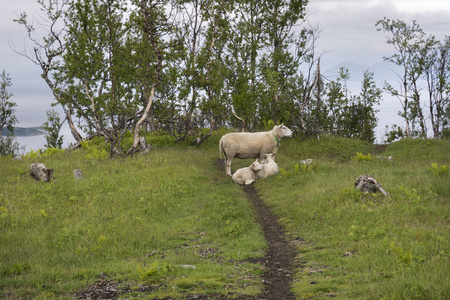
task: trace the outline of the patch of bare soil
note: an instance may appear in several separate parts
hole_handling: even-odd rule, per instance
[[[111,280],[106,276],[100,275],[101,279],[97,281],[86,289],[76,292],[73,296],[78,299],[118,299],[122,295],[131,292],[132,283],[116,281]],[[144,285],[140,285],[137,289],[134,285],[133,291],[136,292],[148,293],[158,288]]]
[[[388,145],[382,144],[377,144],[376,146],[375,144],[374,153],[379,154],[383,153],[386,150],[387,146]]]

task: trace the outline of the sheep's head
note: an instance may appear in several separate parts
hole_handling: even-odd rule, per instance
[[[279,125],[277,125],[272,129],[277,132],[277,136],[282,137],[291,137],[293,133],[290,129],[283,124]]]
[[[253,172],[256,172],[263,169],[263,165],[261,164],[256,160],[255,163],[254,161],[250,167],[251,170],[253,170]]]
[[[267,153],[265,154],[266,162],[270,162],[275,160],[274,158],[274,154],[272,153]]]

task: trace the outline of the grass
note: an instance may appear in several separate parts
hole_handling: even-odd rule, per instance
[[[147,140],[155,147],[172,147],[129,158],[109,159],[101,141],[95,141],[74,152],[51,150],[43,154],[31,153],[19,160],[0,158],[0,298],[72,298],[74,294],[105,278],[129,286],[131,291],[120,297],[181,298],[188,294],[223,295],[233,296],[258,294],[262,290],[261,275],[264,268],[248,259],[263,256],[266,245],[254,213],[242,190],[215,165],[221,133],[216,133],[198,148],[174,142],[172,138],[164,135],[151,135]],[[347,139],[326,137],[319,140],[284,139],[276,157],[282,172],[255,184],[266,202],[278,216],[298,250],[298,263],[292,289],[299,298],[378,299],[450,299],[449,266],[449,180],[448,173],[450,142],[438,140],[405,140],[388,145],[384,153],[376,153],[374,145]],[[354,188],[355,179],[362,174],[372,174],[388,193],[389,197],[376,194],[362,194]],[[28,175],[30,163],[41,162],[54,170],[54,178],[48,183],[36,182]],[[250,164],[252,160],[233,160],[233,170]],[[73,169],[81,169],[86,180],[75,181]],[[301,165],[300,160],[313,158],[312,165]],[[151,291],[139,291],[142,286],[152,286]],[[381,155],[395,159],[376,158]]]
[[[293,140],[283,142],[283,156],[277,157],[277,162],[284,167],[288,175],[282,173],[263,182],[256,182],[256,188],[261,191],[265,200],[281,218],[282,222],[292,239],[297,241],[299,265],[293,289],[300,298],[327,298],[331,296],[341,299],[357,298],[366,299],[450,299],[449,264],[449,181],[445,171],[436,171],[436,164],[449,164],[449,141],[421,140],[405,140],[388,146],[383,156],[392,156],[394,160],[388,160],[371,151],[368,145],[363,144],[352,150],[353,141],[349,142],[339,155],[323,155],[333,138],[327,141],[307,141],[300,143]],[[390,195],[386,198],[380,194],[362,194],[354,188],[355,179],[362,174],[371,174]],[[298,161],[312,157],[314,168],[307,172],[296,171]]]
[[[195,149],[153,151],[148,155],[124,159],[94,158],[99,152],[82,150],[66,154],[57,151],[49,156],[24,158],[20,160],[2,159],[0,203],[1,210],[0,229],[0,297],[14,297],[44,298],[51,296],[65,297],[91,284],[103,274],[118,280],[158,286],[158,291],[150,297],[180,296],[183,292],[198,293],[226,294],[225,284],[232,293],[255,294],[259,289],[260,266],[244,262],[239,264],[233,262],[263,255],[265,244],[250,208],[239,186],[230,184],[229,179],[221,174],[214,162],[218,153],[214,145],[215,152]],[[43,162],[48,168],[54,168],[54,179],[48,183],[34,182],[28,174],[29,165],[37,161]],[[86,180],[75,181],[73,169],[81,169]],[[196,269],[179,267],[192,264]]]

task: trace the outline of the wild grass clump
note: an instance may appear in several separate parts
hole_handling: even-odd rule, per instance
[[[447,165],[443,165],[441,166],[436,163],[432,163],[431,165],[431,169],[434,175],[437,176],[447,176],[448,174],[448,169]]]
[[[358,162],[371,161],[373,159],[370,153],[369,153],[366,155],[362,154],[361,152],[357,152],[356,155],[351,158],[354,161]]]

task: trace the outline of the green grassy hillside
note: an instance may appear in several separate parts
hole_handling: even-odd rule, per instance
[[[258,294],[262,288],[261,276],[263,267],[250,258],[263,257],[266,245],[255,215],[242,190],[217,165],[219,132],[197,148],[173,143],[171,136],[151,136],[148,141],[154,146],[170,148],[128,158],[109,159],[101,141],[87,143],[83,149],[67,153],[53,149],[41,154],[32,152],[18,160],[0,157],[0,298],[72,298],[96,284],[108,283],[121,293],[121,297],[176,298],[189,294],[241,296]],[[352,140],[329,137],[316,140],[284,139],[276,158],[282,170],[278,175],[256,182],[255,187],[277,215],[298,249],[298,261],[293,288],[299,299],[312,297],[365,298],[446,299],[450,297],[448,252],[449,246],[449,181],[448,172],[450,145],[449,141],[421,140],[403,141],[391,144],[382,154],[372,145]],[[371,174],[382,184],[390,197],[359,193],[354,187],[355,178],[363,174]],[[30,163],[41,162],[54,170],[54,178],[48,183],[34,181],[28,174]],[[234,160],[232,170],[251,164],[251,160]],[[73,175],[73,169],[82,169],[85,180],[76,181]],[[301,166],[300,160],[313,158],[312,166]],[[394,156],[393,160],[377,159],[377,155]]]
[[[288,233],[297,244],[299,267],[295,278],[294,289],[299,298],[335,296],[340,299],[358,298],[365,299],[450,299],[449,233],[450,201],[450,185],[448,173],[450,146],[449,141],[433,140],[405,140],[389,145],[383,153],[378,153],[379,149],[350,140],[331,138],[327,140],[301,142],[290,140],[285,142],[276,160],[284,169],[279,176],[273,177],[263,182],[257,182],[257,189],[261,190],[265,200],[279,216]],[[386,198],[380,194],[362,194],[354,188],[355,179],[362,174],[372,175],[390,195]],[[298,161],[313,158],[313,165],[302,168]],[[357,151],[362,153],[359,158],[364,157],[369,159],[358,159]]]

